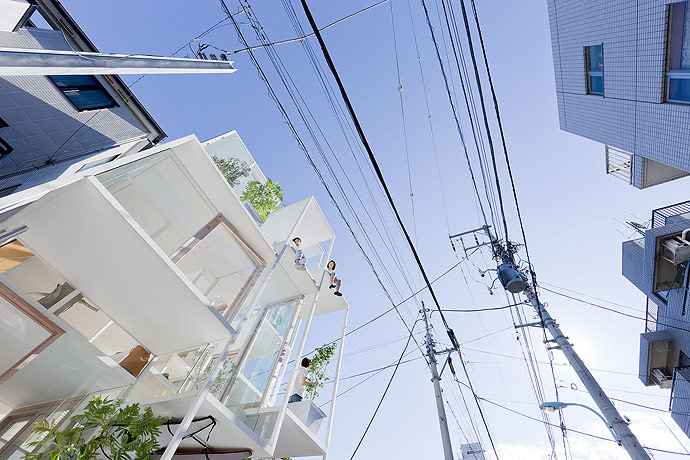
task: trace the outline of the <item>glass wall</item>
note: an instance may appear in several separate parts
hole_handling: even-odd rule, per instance
[[[170,149],[100,174],[97,177],[107,189],[161,248],[169,257],[218,213],[195,182],[179,162]]]

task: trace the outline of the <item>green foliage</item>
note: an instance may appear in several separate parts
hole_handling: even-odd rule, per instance
[[[246,162],[233,157],[226,159],[213,156],[213,160],[230,185],[236,185],[236,181],[241,178],[249,175],[249,167]]]
[[[28,460],[94,460],[106,457],[112,460],[149,460],[153,452],[159,448],[157,439],[160,434],[161,421],[155,416],[149,407],[142,412],[139,403],[123,407],[124,399],[113,400],[96,396],[88,404],[84,412],[70,418],[69,428],[62,430],[57,429],[58,422],[51,424],[45,419],[40,419],[34,424],[33,433],[38,434],[39,440],[30,444],[31,448],[40,447],[42,451],[27,454],[24,458]]]
[[[330,343],[317,348],[311,361],[307,377],[307,380],[316,384],[306,387],[306,396],[311,399],[315,399],[318,395],[318,389],[323,388],[325,382],[329,380],[325,373],[327,365],[329,364],[331,358],[334,354],[337,347],[335,343]]]
[[[240,198],[243,201],[248,200],[252,206],[264,221],[268,214],[277,210],[279,205],[283,200],[282,188],[270,179],[264,185],[258,181],[249,181],[245,190]]]

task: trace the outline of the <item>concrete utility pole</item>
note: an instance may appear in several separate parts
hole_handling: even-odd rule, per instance
[[[538,299],[531,287],[528,287],[523,291],[533,306],[542,322],[536,324],[547,329],[562,352],[586,388],[606,420],[610,428],[620,439],[619,444],[623,446],[632,460],[651,460],[650,457],[606,394],[574,349],[558,325]]]
[[[438,371],[436,357],[436,352],[429,325],[427,314],[430,311],[422,304],[422,312],[426,328],[426,341],[427,355],[429,358],[430,369],[432,374],[432,380],[434,387],[441,434],[445,460],[454,460],[449,430],[442,395],[442,390],[440,384],[441,378]]]
[[[231,73],[237,71],[225,55],[220,56],[226,60],[217,60],[213,54],[211,60],[164,57],[141,55],[131,55],[53,50],[0,48],[0,75],[87,75],[122,74],[179,74],[202,73]]]

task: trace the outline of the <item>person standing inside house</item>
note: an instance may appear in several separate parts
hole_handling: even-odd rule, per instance
[[[303,253],[303,252],[300,248],[301,240],[298,236],[292,239],[293,248],[296,252],[295,261],[295,266],[297,270],[306,271],[306,264],[307,260]]]
[[[315,385],[317,382],[310,382],[307,377],[311,361],[306,357],[302,359],[301,366],[296,372],[296,376],[292,386],[289,392],[290,396],[288,402],[293,403],[302,401],[307,387]]]
[[[341,285],[341,281],[336,275],[335,268],[336,270],[336,262],[332,259],[327,265],[327,270],[330,277],[330,284],[329,288],[334,289],[335,287],[334,295],[338,296],[342,296],[342,293],[340,291]]]

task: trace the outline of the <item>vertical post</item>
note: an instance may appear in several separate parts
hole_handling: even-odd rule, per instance
[[[260,407],[266,407],[269,403],[269,397],[272,392],[271,390],[274,385],[279,386],[278,376],[279,376],[281,366],[283,362],[290,353],[291,349],[290,341],[300,313],[304,298],[302,295],[299,300],[290,324],[286,332],[281,349],[280,354],[273,367],[269,381],[260,403]]]
[[[426,340],[427,354],[429,358],[430,368],[432,375],[432,380],[434,387],[441,435],[445,460],[454,460],[449,430],[442,395],[442,390],[440,384],[441,379],[437,368],[436,353],[428,321],[427,313],[429,310],[425,308],[423,301],[421,313],[422,313],[426,328]]]
[[[275,429],[269,445],[274,446],[276,445],[282,426],[289,398],[289,391],[293,384],[296,376],[296,371],[301,361],[300,357],[302,356],[316,307],[324,283],[326,272],[325,267],[322,271],[321,279],[314,297],[301,342],[296,353],[294,363],[287,386],[288,392],[286,392],[277,420]],[[333,238],[326,258],[330,258],[335,238]],[[310,202],[307,206],[312,203]]]
[[[346,308],[341,335],[340,346],[335,376],[334,379],[334,386],[332,394],[330,410],[325,442],[326,449],[328,449],[331,437],[338,389],[344,348],[344,343],[346,334],[349,312],[349,304]],[[322,459],[326,460],[328,454],[328,450]]]
[[[203,402],[209,392],[214,380],[218,375],[224,363],[228,356],[232,346],[239,335],[239,332],[246,321],[246,315],[222,350],[219,360],[212,369],[208,378],[201,390],[199,390],[191,405],[167,446],[160,460],[171,460]],[[286,241],[265,278],[256,292],[245,304],[249,303],[252,305],[260,298],[274,273],[287,249],[290,239],[294,234],[297,228],[304,218],[311,202],[311,200],[302,211],[289,233]],[[315,303],[312,309],[312,314],[315,307]]]
[[[279,375],[276,381],[275,387],[269,403],[270,407],[274,405],[278,395],[280,388],[280,384],[283,380],[285,372],[288,366],[289,360],[282,367]],[[291,354],[296,338],[302,322],[302,319],[298,319],[297,323],[296,323],[294,328],[291,332],[290,340],[286,350],[285,358],[288,359]]]
[[[584,385],[613,431],[621,439],[619,443],[633,460],[651,460],[650,457],[606,394],[562,332],[558,325],[545,308],[538,300],[532,288],[527,288],[524,292],[543,322],[542,324],[549,332]]]

